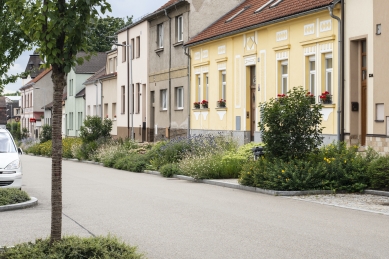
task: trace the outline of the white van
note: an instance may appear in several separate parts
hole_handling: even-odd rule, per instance
[[[22,185],[22,168],[21,164],[20,155],[22,155],[22,150],[16,147],[15,143],[12,136],[8,130],[4,129],[0,129],[0,188],[17,188],[21,189]]]

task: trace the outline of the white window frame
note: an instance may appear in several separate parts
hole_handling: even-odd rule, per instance
[[[183,87],[177,87],[176,90],[176,98],[177,102],[176,103],[177,109],[183,109],[184,107],[184,92]]]
[[[163,48],[163,23],[159,24],[157,26],[157,38],[158,48]]]
[[[183,41],[183,34],[184,30],[183,25],[183,17],[182,15],[177,17],[177,41],[179,42]]]
[[[315,89],[316,87],[316,60],[315,56],[310,56],[308,60],[309,72],[309,90],[312,95],[315,95],[316,93]],[[311,66],[314,61],[314,66],[312,70],[312,66]]]
[[[205,97],[208,102],[209,100],[209,74],[207,74],[209,73],[205,74],[205,78],[206,90],[206,94],[205,92],[206,96]]]
[[[226,70],[223,70],[221,73],[221,99],[226,100]]]
[[[167,110],[167,89],[162,89],[164,90],[161,90],[160,95],[161,93],[161,110]]]
[[[281,94],[287,94],[288,88],[288,60],[284,60],[286,61],[281,61]],[[285,74],[283,73],[284,71],[283,67],[285,67],[286,65],[286,69],[287,73]],[[284,79],[286,79],[286,86],[284,83]]]
[[[200,73],[197,77],[198,91],[198,97],[197,95],[198,102],[201,102],[202,100],[202,87],[201,80],[201,76]]]
[[[332,53],[325,55],[325,81],[326,91],[327,91],[331,94],[332,94],[332,90],[333,72],[333,62]],[[328,68],[328,60],[331,59],[331,68]],[[329,74],[330,76],[330,80],[328,80]]]
[[[114,62],[113,58],[110,58],[109,61],[109,73],[113,73],[114,71]]]
[[[73,96],[74,95],[73,86],[73,79],[69,79],[69,96]]]

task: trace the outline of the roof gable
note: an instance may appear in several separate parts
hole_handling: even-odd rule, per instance
[[[218,37],[225,35],[236,33],[243,29],[250,27],[258,26],[280,19],[328,6],[332,4],[333,0],[281,0],[283,1],[275,0],[246,0],[239,6],[229,12],[207,28],[188,41],[185,45],[195,45],[203,41]]]

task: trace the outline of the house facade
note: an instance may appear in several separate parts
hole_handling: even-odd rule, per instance
[[[31,137],[39,138],[40,129],[43,124],[44,126],[45,120],[43,119],[50,119],[44,117],[44,110],[43,108],[46,103],[52,101],[53,95],[53,85],[51,76],[52,70],[50,69],[46,69],[32,80],[20,88],[19,90],[21,93],[21,114],[20,118],[21,126],[21,130],[26,127]]]
[[[71,69],[71,70],[67,75],[67,83],[66,90],[67,96],[65,102],[66,111],[63,115],[62,121],[63,129],[63,137],[75,137],[79,136],[79,131],[85,119],[86,108],[85,103],[85,87],[83,84],[89,77],[99,70],[105,65],[106,61],[106,53],[97,53],[96,55],[92,55],[89,61],[85,60],[82,65],[77,65]],[[87,55],[82,52],[77,54],[77,57],[84,57]],[[98,112],[101,109],[101,105],[98,107],[96,107]]]
[[[149,106],[148,91],[148,87],[149,45],[149,22],[143,18],[124,28],[118,32],[118,43],[126,46],[118,47],[117,56],[117,81],[116,100],[117,136],[121,138],[131,138],[138,142],[151,141],[147,136],[147,121]]]
[[[192,39],[186,44],[190,49],[192,59],[191,74],[191,134],[223,132],[234,135],[242,145],[251,141],[260,142],[261,136],[258,126],[261,117],[259,105],[260,103],[287,93],[292,88],[301,86],[312,94],[317,102],[321,102],[321,94],[327,91],[331,101],[324,104],[322,109],[325,143],[330,143],[337,139],[338,126],[337,122],[338,72],[338,22],[331,17],[328,8],[333,5],[331,0],[304,0],[297,6],[293,0],[274,1],[262,0],[258,1],[247,0]],[[340,16],[340,4],[333,8],[334,15]],[[208,105],[197,105],[203,101]]]
[[[387,44],[389,41],[389,18],[388,14],[389,6],[389,2],[384,0],[374,0],[370,1],[356,0],[345,0],[345,15],[346,19],[344,40],[345,48],[344,70],[345,114],[345,124],[344,128],[345,136],[345,140],[351,145],[370,146],[380,152],[389,152],[389,98],[386,93],[387,85],[389,81],[389,75],[386,63],[389,59],[389,53],[387,50]],[[363,16],[363,22],[360,21]]]
[[[171,0],[147,17],[149,24],[149,66],[148,71],[149,93],[148,100],[150,100],[148,107],[149,109],[147,121],[149,135],[148,139],[155,141],[165,138],[172,138],[180,136],[186,136],[190,127],[190,122],[189,85],[189,76],[190,59],[183,46],[191,37],[195,37],[199,32],[211,24],[242,1],[238,0],[220,1],[202,0],[187,1]]]

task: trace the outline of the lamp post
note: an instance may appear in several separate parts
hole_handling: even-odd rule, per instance
[[[127,80],[128,82],[130,78],[129,91],[130,95],[129,93],[128,103],[130,103],[130,96],[132,99],[133,95],[133,87],[132,68],[132,44],[128,45],[116,43],[113,44],[117,46],[126,47],[127,49],[127,53],[129,53],[130,57],[128,62],[127,60],[127,65],[129,61],[130,63],[130,69],[127,70]],[[131,123],[131,140],[134,140],[133,118],[133,111],[134,105],[132,100],[131,111],[131,113],[129,110],[129,114]],[[129,76],[128,74],[129,71]]]

